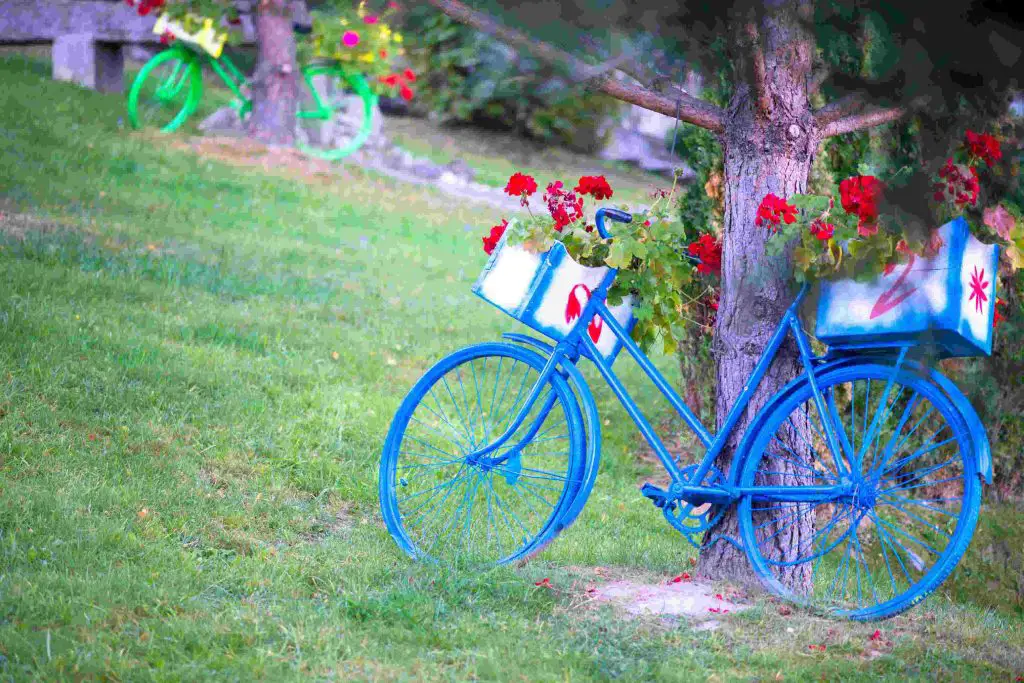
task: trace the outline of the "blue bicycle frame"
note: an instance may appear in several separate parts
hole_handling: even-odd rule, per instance
[[[858,470],[848,464],[860,460],[846,440],[838,438],[832,420],[822,420],[827,443],[835,460],[839,483],[833,486],[771,486],[739,487],[734,481],[708,486],[702,484],[789,333],[795,337],[801,360],[811,386],[819,415],[831,415],[815,378],[814,367],[819,358],[815,357],[798,317],[798,310],[809,289],[804,285],[782,318],[743,389],[728,414],[720,431],[713,435],[701,422],[609,311],[606,302],[607,293],[617,274],[616,268],[610,270],[593,291],[573,330],[554,347],[537,381],[516,417],[499,438],[468,456],[466,461],[487,467],[498,466],[517,455],[535,435],[555,400],[553,393],[549,393],[545,403],[524,436],[497,457],[489,456],[507,444],[523,424],[551,376],[564,361],[574,363],[580,355],[592,361],[652,448],[671,479],[670,497],[694,505],[733,502],[746,493],[758,500],[775,500],[817,502],[842,499],[855,487],[849,472]],[[647,419],[585,331],[593,316],[599,316],[704,445],[706,454],[690,477],[684,475]],[[630,215],[611,209],[600,209],[596,216],[596,225],[602,237],[610,237],[604,225],[605,214],[626,223]],[[906,352],[904,348],[896,365],[899,369]]]

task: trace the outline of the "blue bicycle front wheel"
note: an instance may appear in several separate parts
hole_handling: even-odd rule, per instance
[[[739,484],[744,487],[838,487],[845,492],[839,497],[812,502],[747,493],[739,503],[740,534],[751,565],[764,584],[778,595],[841,616],[861,620],[888,618],[917,604],[939,586],[954,569],[973,535],[980,506],[981,486],[967,425],[949,398],[927,378],[904,372],[896,374],[891,366],[872,364],[835,369],[817,378],[825,414],[823,419],[809,383],[798,388],[767,417],[745,460]],[[839,453],[830,448],[826,427],[834,431]]]
[[[479,461],[466,457],[496,440],[511,425],[540,376],[545,360],[533,351],[511,344],[489,343],[465,348],[440,361],[419,380],[401,405],[393,421],[382,454],[379,480],[381,508],[387,528],[401,549],[418,559],[477,564],[499,564],[522,559],[543,547],[560,530],[559,519],[578,493],[585,475],[584,430],[580,409],[571,388],[560,374],[554,373],[546,382],[521,427],[504,445]]]

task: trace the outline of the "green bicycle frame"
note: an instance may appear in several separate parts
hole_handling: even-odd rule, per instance
[[[157,96],[170,100],[179,95],[187,79],[191,75],[190,92],[182,110],[173,120],[161,129],[166,133],[177,129],[195,112],[202,97],[201,66],[206,63],[233,95],[231,105],[243,119],[252,111],[252,101],[248,94],[249,89],[246,77],[225,52],[217,59],[182,42],[159,54],[143,66],[129,95],[129,120],[135,128],[140,125],[136,111],[138,83],[148,77],[153,64],[171,59],[178,60],[173,70],[158,88]],[[303,81],[310,95],[311,104],[307,107],[301,104],[295,115],[300,123],[304,121],[328,123],[338,112],[325,99],[317,85],[317,79],[321,77],[335,77],[341,80],[360,98],[363,114],[359,130],[341,146],[336,148],[320,148],[300,142],[298,146],[304,153],[327,160],[336,161],[350,154],[363,145],[372,133],[374,112],[378,99],[361,73],[349,72],[334,63],[313,63],[302,68]]]

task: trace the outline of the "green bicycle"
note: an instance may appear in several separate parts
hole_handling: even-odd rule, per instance
[[[176,44],[152,57],[140,70],[129,91],[127,105],[129,122],[135,128],[154,126],[165,132],[175,131],[196,111],[202,98],[202,67],[205,62],[235,96],[231,104],[243,119],[250,112],[252,103],[246,78],[225,52],[215,57],[201,47],[179,40]],[[301,68],[305,90],[301,94],[297,112],[300,150],[312,156],[333,161],[347,156],[363,145],[371,134],[377,97],[361,73],[347,71],[335,63],[312,63]]]

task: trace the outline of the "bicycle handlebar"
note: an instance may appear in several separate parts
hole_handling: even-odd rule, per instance
[[[604,220],[606,215],[614,221],[622,223],[631,223],[633,218],[630,213],[618,209],[610,208],[599,208],[595,215],[595,220],[597,229],[601,237],[606,239],[612,237],[605,227]]]

